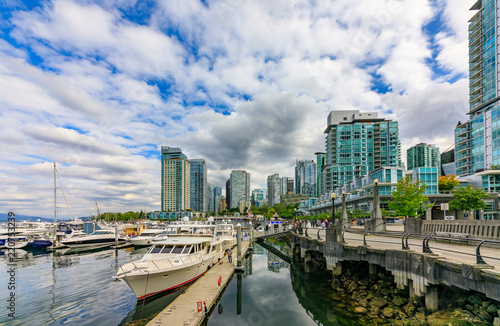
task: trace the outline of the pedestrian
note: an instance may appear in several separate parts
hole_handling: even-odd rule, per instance
[[[232,251],[230,248],[227,253],[228,257],[229,264],[230,263],[232,263]]]
[[[330,226],[330,222],[327,220],[325,223],[325,227],[328,228]]]
[[[323,230],[325,228],[325,224],[324,220],[321,224]]]

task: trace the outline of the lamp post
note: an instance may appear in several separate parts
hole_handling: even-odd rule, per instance
[[[334,224],[335,216],[335,206],[334,202],[335,202],[336,195],[333,191],[331,194],[332,204],[332,224]]]

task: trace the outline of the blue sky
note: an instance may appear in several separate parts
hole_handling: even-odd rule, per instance
[[[0,141],[1,211],[12,210],[25,215],[52,216],[52,161],[56,161],[72,215],[87,215],[94,212],[95,200],[103,210],[152,210],[160,208],[160,165],[158,154],[161,146],[181,147],[189,158],[207,159],[210,182],[222,187],[233,168],[250,171],[253,188],[264,188],[267,175],[293,176],[294,159],[314,159],[314,152],[324,151],[324,133],[328,112],[337,109],[360,109],[399,121],[403,155],[408,147],[420,142],[434,143],[443,150],[453,144],[453,129],[457,122],[467,119],[467,23],[473,1],[425,0],[245,1],[236,0],[176,1],[10,1],[2,1],[0,31]]]

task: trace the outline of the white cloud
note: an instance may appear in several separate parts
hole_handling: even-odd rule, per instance
[[[313,159],[315,151],[324,151],[324,131],[329,111],[335,109],[356,109],[374,111],[399,121],[403,149],[423,140],[444,147],[452,143],[454,124],[465,117],[467,110],[467,23],[471,1],[458,4],[449,0],[431,1],[414,0],[310,1],[266,1],[212,0],[206,5],[199,1],[159,1],[145,25],[129,21],[119,9],[134,5],[126,3],[59,0],[46,3],[30,11],[13,9],[9,34],[15,42],[0,39],[0,98],[2,125],[0,132],[0,175],[6,184],[0,192],[0,208],[16,208],[27,214],[40,214],[45,189],[51,187],[51,161],[57,161],[75,214],[86,216],[96,200],[103,206],[122,210],[159,209],[160,163],[157,156],[161,145],[180,146],[189,158],[207,158],[210,180],[222,188],[232,169],[245,168],[251,173],[253,186],[264,186],[267,175],[275,173],[292,177],[295,159]],[[424,28],[440,12],[446,30],[436,35],[427,35]],[[377,88],[389,87],[387,94],[377,93]],[[436,65],[447,74],[436,76]],[[42,214],[51,216],[50,209],[44,208]]]

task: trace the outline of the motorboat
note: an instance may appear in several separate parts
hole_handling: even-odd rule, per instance
[[[236,232],[234,228],[234,225],[230,223],[223,223],[219,224],[215,224],[215,236],[217,237],[223,241],[223,248],[224,250],[231,249],[236,245]]]
[[[128,237],[120,235],[115,235],[114,230],[97,230],[88,235],[82,236],[77,236],[66,239],[61,240],[60,243],[69,247],[80,248],[97,248],[110,246],[115,245],[116,240],[118,245],[126,243],[128,241]]]
[[[44,233],[31,233],[26,236],[28,241],[28,247],[30,247],[34,249],[45,248],[50,247],[53,243],[53,238],[52,238],[48,236]]]
[[[14,231],[11,229],[0,229],[0,249],[17,249],[25,247],[28,243],[26,235],[23,235],[22,232],[18,231]]]
[[[148,246],[152,244],[154,238],[159,235],[162,234],[163,230],[161,229],[145,229],[139,236],[131,238],[130,240],[134,246],[138,247],[139,246]]]
[[[167,239],[154,242],[142,259],[118,267],[116,278],[125,280],[138,299],[149,297],[162,292],[172,290],[196,280],[224,257],[223,241],[214,236],[215,225],[169,225],[171,229]]]

